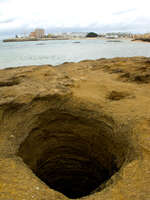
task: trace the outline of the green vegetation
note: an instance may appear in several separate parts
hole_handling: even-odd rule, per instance
[[[90,32],[85,36],[88,37],[98,37],[98,34],[94,32]]]
[[[53,36],[54,35],[49,33],[47,36],[47,38],[52,38]]]

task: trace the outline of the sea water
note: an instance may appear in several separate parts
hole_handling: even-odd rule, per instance
[[[33,65],[39,65],[43,64],[58,65],[65,62],[76,62],[87,59],[111,58],[116,57],[122,57],[143,56],[150,57],[150,43],[138,42],[133,42],[129,40],[121,40],[117,42],[114,40],[91,39],[89,40],[53,40],[45,41],[13,42],[5,43],[0,40],[0,69],[10,67],[22,66]]]

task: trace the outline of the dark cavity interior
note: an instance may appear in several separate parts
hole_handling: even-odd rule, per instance
[[[127,146],[118,141],[116,142],[112,125],[106,123],[104,119],[99,121],[73,116],[68,113],[63,113],[51,112],[49,111],[39,117],[37,125],[30,131],[28,136],[25,141],[21,145],[18,154],[22,157],[24,161],[42,181],[46,183],[49,187],[62,193],[68,197],[74,199],[83,197],[92,193],[98,189],[100,192],[102,184],[109,180],[112,175],[119,170],[123,163],[125,156],[124,146],[127,147]]]

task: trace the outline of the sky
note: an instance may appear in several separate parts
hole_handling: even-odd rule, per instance
[[[123,0],[125,1],[117,0],[40,0],[0,0],[0,36],[8,34],[12,35],[15,34],[26,34],[32,31],[36,28],[44,28],[47,33],[60,32],[85,32],[94,31],[99,33],[112,32],[126,32],[141,33],[150,32],[150,11],[149,13],[150,1],[148,0],[144,0],[140,1],[136,0]]]

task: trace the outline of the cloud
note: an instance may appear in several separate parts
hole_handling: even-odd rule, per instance
[[[128,14],[126,13],[137,11],[137,9],[135,8],[130,8],[132,9],[123,10],[116,12],[112,13],[113,15],[117,15]]]
[[[11,23],[15,21],[17,19],[15,18],[11,18],[9,19],[1,20],[0,18],[0,24]]]
[[[96,30],[100,32],[107,31],[118,30],[125,31],[123,30],[136,31],[147,31],[149,28],[149,24],[146,22],[150,21],[149,4],[150,4],[148,0],[142,0],[142,2],[135,0],[127,0],[123,2],[119,0],[107,1],[93,0],[91,4],[91,0],[75,0],[77,1],[71,0],[44,0],[40,1],[34,0],[0,0],[0,33],[9,32],[15,32],[15,30],[18,35],[18,32],[26,31],[27,32],[35,28],[40,27],[45,29],[50,32],[57,30],[64,31],[74,30],[78,31],[83,30]],[[143,21],[142,23],[141,18]]]
[[[75,31],[82,32],[88,32],[93,31],[98,33],[113,32],[131,32],[135,33],[148,31],[149,20],[144,19],[141,17],[142,18],[137,18],[137,20],[132,20],[127,23],[117,22],[118,23],[108,24],[99,24],[95,23],[82,27],[84,26],[78,26],[80,25],[69,27],[71,26],[57,26],[59,27],[53,26],[48,26],[46,29],[46,33],[65,32],[77,32]],[[27,35],[34,29],[27,24],[24,24],[17,27],[13,27],[6,29],[8,30],[3,30],[3,35],[9,33],[13,36],[14,36],[17,34],[27,34]],[[143,19],[146,22],[144,23],[143,24]]]

